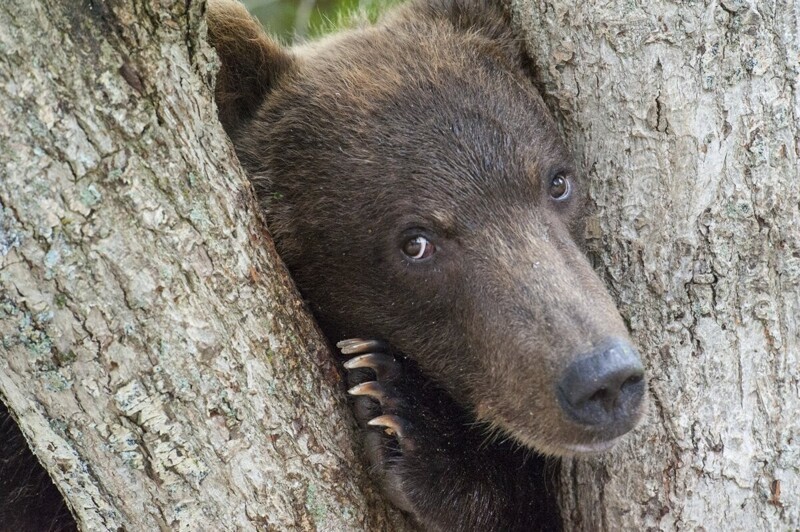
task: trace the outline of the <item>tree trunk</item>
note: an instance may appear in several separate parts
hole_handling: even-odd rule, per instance
[[[13,0],[0,3],[0,280],[0,394],[38,456],[63,493],[83,530],[250,530],[254,529],[353,530],[403,529],[405,523],[372,490],[354,445],[353,425],[329,351],[302,304],[264,232],[249,185],[216,118],[212,97],[215,57],[206,41],[203,2]]]
[[[516,22],[527,32],[529,48],[548,102],[560,113],[560,122],[584,173],[596,214],[587,228],[588,241],[648,364],[650,404],[648,421],[609,456],[564,462],[562,474],[562,504],[566,530],[800,530],[800,199],[800,6],[797,2],[734,0],[672,3],[655,1],[567,2],[515,0]]]

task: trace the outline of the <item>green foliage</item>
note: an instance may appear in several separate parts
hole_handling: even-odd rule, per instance
[[[306,39],[332,32],[341,27],[349,25],[355,19],[366,19],[373,21],[388,7],[398,2],[398,0],[242,0],[248,10],[259,19],[269,33],[279,38],[285,43],[301,42]]]

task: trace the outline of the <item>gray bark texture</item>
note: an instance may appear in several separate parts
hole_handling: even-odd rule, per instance
[[[587,227],[588,243],[646,360],[650,392],[647,422],[608,456],[564,462],[562,473],[562,504],[566,530],[800,530],[800,86],[800,3],[793,1],[714,0],[681,2],[611,0],[599,2],[514,0],[515,20],[524,31],[546,99],[554,109],[586,179],[595,213]]]
[[[0,2],[0,356],[0,393],[36,453],[61,490],[83,530],[403,530],[403,520],[372,491],[355,444],[352,422],[329,351],[298,297],[263,228],[250,187],[217,120],[211,97],[217,57],[206,43],[203,2],[131,0],[65,2],[60,0],[13,0]]]

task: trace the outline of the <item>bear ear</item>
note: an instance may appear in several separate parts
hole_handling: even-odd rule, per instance
[[[424,13],[429,17],[448,20],[456,29],[464,31],[475,32],[481,35],[493,43],[501,54],[530,73],[531,63],[526,51],[524,38],[519,35],[511,18],[509,3],[503,0],[417,0],[416,9]]]
[[[252,118],[276,82],[291,67],[293,60],[292,55],[267,35],[258,21],[251,16],[238,0],[209,0],[207,18],[209,41],[216,50],[222,64],[216,80],[215,97],[221,122],[229,136]]]

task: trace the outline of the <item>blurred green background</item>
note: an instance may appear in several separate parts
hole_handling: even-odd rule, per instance
[[[329,32],[341,25],[355,12],[363,13],[373,20],[382,10],[399,0],[242,0],[249,11],[258,18],[270,34],[279,38],[286,44],[291,44]]]

